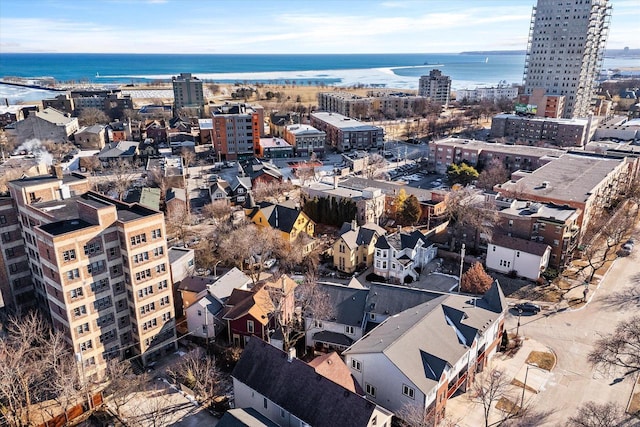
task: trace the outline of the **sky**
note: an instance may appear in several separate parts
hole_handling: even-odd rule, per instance
[[[429,53],[480,50],[525,50],[533,0],[291,0],[0,0],[0,52],[139,53],[310,53]],[[613,16],[607,47],[611,49],[640,48],[640,0],[612,0]]]

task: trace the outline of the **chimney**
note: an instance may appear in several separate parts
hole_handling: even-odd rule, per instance
[[[355,231],[357,228],[357,223],[356,219],[353,219],[351,222],[351,230]]]
[[[333,178],[334,184],[334,189],[337,189],[338,187],[338,176],[336,175],[335,174]]]
[[[296,358],[296,351],[295,347],[291,347],[288,352],[287,354],[287,358],[288,362],[292,362],[293,359]]]
[[[62,168],[60,165],[52,165],[51,168],[51,174],[54,175],[57,179],[61,180],[63,179],[63,175]]]

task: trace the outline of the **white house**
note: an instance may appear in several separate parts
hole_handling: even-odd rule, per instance
[[[243,353],[232,373],[235,408],[252,408],[280,426],[293,427],[334,426],[367,427],[390,427],[393,415],[391,412],[318,373],[313,367],[255,337],[251,337],[244,349]]]
[[[195,268],[195,251],[192,249],[181,247],[169,247],[168,253],[172,278],[172,283],[176,284],[183,280],[186,277],[192,274]]]
[[[420,231],[416,230],[410,233],[398,232],[380,237],[375,244],[374,263],[374,273],[387,279],[391,279],[399,283],[405,283],[405,281],[414,281],[418,279],[419,275],[415,268],[422,268],[430,261],[436,257],[437,249],[433,243],[429,242]]]
[[[495,352],[500,341],[504,322],[504,315],[507,305],[499,285],[496,281],[489,291],[481,298],[458,295],[444,295],[390,317],[345,351],[343,356],[347,365],[364,390],[367,398],[396,412],[408,405],[416,405],[435,417],[436,422],[443,418],[447,399],[458,390],[465,391],[473,381],[475,373],[483,369],[487,361]]]
[[[494,235],[491,242],[488,246],[486,261],[487,268],[503,273],[509,273],[514,271],[517,276],[524,277],[533,280],[537,280],[548,265],[551,252],[551,248],[549,245],[535,241],[522,239],[503,235]]]

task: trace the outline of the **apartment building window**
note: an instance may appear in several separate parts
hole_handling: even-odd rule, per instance
[[[84,245],[84,251],[85,255],[91,255],[100,252],[101,248],[100,244],[96,242],[95,242],[90,243],[86,244],[88,245]]]
[[[76,268],[66,272],[67,278],[69,280],[73,280],[79,278],[79,272],[78,268]]]
[[[86,308],[87,307],[83,305],[73,309],[74,318],[75,317],[79,317],[87,314]]]
[[[352,326],[345,326],[345,333],[349,335],[353,335],[355,332],[355,328]]]
[[[105,262],[101,260],[102,261],[96,261],[91,263],[87,266],[87,270],[89,274],[95,273],[99,273],[100,271],[104,270]]]
[[[88,341],[81,343],[79,347],[80,348],[80,352],[82,352],[93,348],[92,346],[92,342],[93,341],[89,340]]]
[[[13,248],[9,248],[5,249],[6,258],[11,258],[15,256],[15,252]]]
[[[170,320],[171,320],[171,312],[165,312],[167,313],[163,313],[162,318],[163,321],[166,322]]]
[[[168,305],[169,303],[169,297],[167,296],[164,297],[160,299],[160,304],[161,306]]]
[[[361,362],[357,360],[353,359],[352,358],[351,364],[353,369],[358,370],[356,371],[361,371]]]
[[[402,389],[402,394],[413,399],[415,395],[415,390],[412,388],[405,384],[403,384]]]
[[[142,243],[146,243],[146,234],[144,233],[137,235],[131,237],[130,240],[131,246],[135,246],[140,244]]]
[[[163,263],[158,265],[155,268],[156,273],[166,272],[166,265]]]
[[[137,264],[138,263],[149,260],[149,258],[148,251],[147,253],[146,251],[139,254],[135,254],[133,258],[135,264],[136,263]]]
[[[168,288],[168,284],[167,280],[163,280],[158,283],[158,288],[159,290],[166,289]]]
[[[152,328],[157,326],[157,319],[155,318],[143,323],[143,330],[151,329]]]
[[[117,338],[116,331],[114,330],[110,330],[101,335],[100,334],[99,340],[102,344],[103,343],[109,342]]]
[[[5,242],[5,243],[10,241],[11,239],[11,233],[9,232],[5,232],[3,233],[2,234],[2,241]]]
[[[112,306],[111,296],[107,296],[102,298],[98,299],[94,302],[94,307],[97,311],[98,310],[104,309]]]
[[[154,249],[154,256],[157,257],[164,254],[164,249],[161,245],[160,247]]]
[[[138,297],[140,298],[153,294],[153,288],[152,286],[148,286],[146,287],[138,290]]]
[[[137,280],[139,281],[151,277],[151,274],[150,269],[146,269],[136,273],[135,275]]]
[[[6,216],[4,215],[0,215],[0,224],[6,224],[7,222]]]
[[[156,239],[162,237],[161,229],[154,229],[156,230],[152,230],[152,239]]]
[[[84,323],[76,328],[78,336],[89,331],[89,325],[88,323]]]
[[[115,321],[115,318],[112,312],[108,314],[100,317],[96,320],[97,325],[101,327],[111,324]]]
[[[145,305],[141,307],[140,308],[140,314],[145,314],[155,310],[155,303],[153,302],[150,303]]]
[[[92,292],[97,293],[98,293],[105,290],[109,287],[108,279],[102,279],[95,282],[94,282],[90,285]]]
[[[81,287],[73,289],[70,291],[70,295],[71,299],[73,299],[84,296],[83,295],[83,291]]]
[[[118,248],[116,247],[112,247],[110,248],[109,249],[109,257],[112,258],[118,256]]]
[[[365,393],[375,398],[376,396],[376,387],[372,386],[371,384],[365,383]]]

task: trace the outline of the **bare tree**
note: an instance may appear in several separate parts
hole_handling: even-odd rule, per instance
[[[588,361],[593,365],[607,369],[622,368],[627,370],[626,375],[640,371],[640,316],[634,316],[626,320],[622,321],[618,323],[614,332],[601,337],[595,342],[593,350],[588,354]]]
[[[258,182],[252,187],[251,191],[256,201],[270,200],[278,203],[284,201],[287,197],[291,198],[291,193],[294,189],[294,187],[290,181],[286,180],[281,182]]]
[[[178,238],[184,246],[188,237],[191,235],[192,231],[190,226],[193,224],[193,217],[189,212],[185,203],[175,203],[168,212],[165,219],[168,233]]]
[[[435,411],[431,410],[432,411],[427,410],[421,405],[417,403],[411,404],[404,404],[396,414],[401,427],[431,427],[435,426]],[[460,420],[457,420],[446,417],[443,419],[439,420],[437,426],[440,427],[456,427]]]
[[[206,218],[212,219],[217,222],[225,221],[230,217],[231,213],[231,207],[226,200],[218,200],[210,203],[202,207],[202,215]]]
[[[219,388],[220,374],[213,358],[198,351],[192,351],[183,357],[174,365],[167,369],[167,373],[173,380],[183,384],[195,392],[197,400],[206,407],[210,405],[212,401],[216,396]]]
[[[625,418],[622,409],[613,402],[601,403],[590,401],[578,408],[576,415],[569,418],[567,426],[572,427],[615,427],[622,426]]]
[[[122,407],[130,400],[131,394],[142,389],[144,384],[149,378],[145,375],[136,375],[133,371],[130,361],[122,361],[114,358],[108,361],[105,373],[105,378],[108,382],[104,392],[108,400],[113,406],[119,416],[123,416]]]
[[[306,165],[297,167],[295,173],[299,180],[301,185],[304,186],[306,182],[316,177],[316,173],[315,166],[306,164]]]
[[[144,392],[145,396],[137,405],[129,405],[122,411],[126,414],[125,421],[125,425],[132,427],[163,427],[171,424],[172,419],[176,410],[181,408],[174,406],[168,396],[171,392],[157,382],[152,382]]]
[[[80,126],[91,126],[98,123],[101,124],[105,124],[109,123],[109,118],[106,113],[99,109],[93,107],[83,108],[80,113],[78,119]]]
[[[124,159],[119,159],[109,164],[109,170],[112,175],[112,181],[111,185],[113,190],[117,192],[119,200],[123,200],[125,193],[131,186],[138,173],[137,169],[138,163],[129,161]]]
[[[491,370],[477,377],[472,387],[471,397],[474,401],[481,404],[483,408],[483,414],[485,427],[489,427],[489,420],[494,404],[504,397],[507,398],[512,390],[509,379],[503,370],[496,369]],[[504,416],[504,419],[509,418]]]
[[[479,175],[477,181],[477,187],[486,190],[492,190],[495,185],[505,183],[509,178],[509,173],[501,160],[493,159],[486,168],[485,167]]]
[[[196,154],[194,150],[187,147],[183,147],[181,150],[180,154],[183,160],[184,165],[186,170],[186,173],[189,174],[189,167],[195,162],[196,158]]]
[[[497,220],[497,213],[493,206],[488,206],[485,201],[482,195],[467,187],[450,191],[446,196],[445,200],[446,206],[446,215],[449,222],[449,228],[452,235],[451,249],[455,248],[456,241],[462,239],[466,233],[471,233],[474,237],[473,242],[476,246],[481,236],[488,238],[492,235],[492,232]]]
[[[386,174],[385,169],[388,164],[387,160],[380,154],[373,154],[365,157],[365,165],[362,172],[363,176],[368,179],[375,179],[383,177]]]

